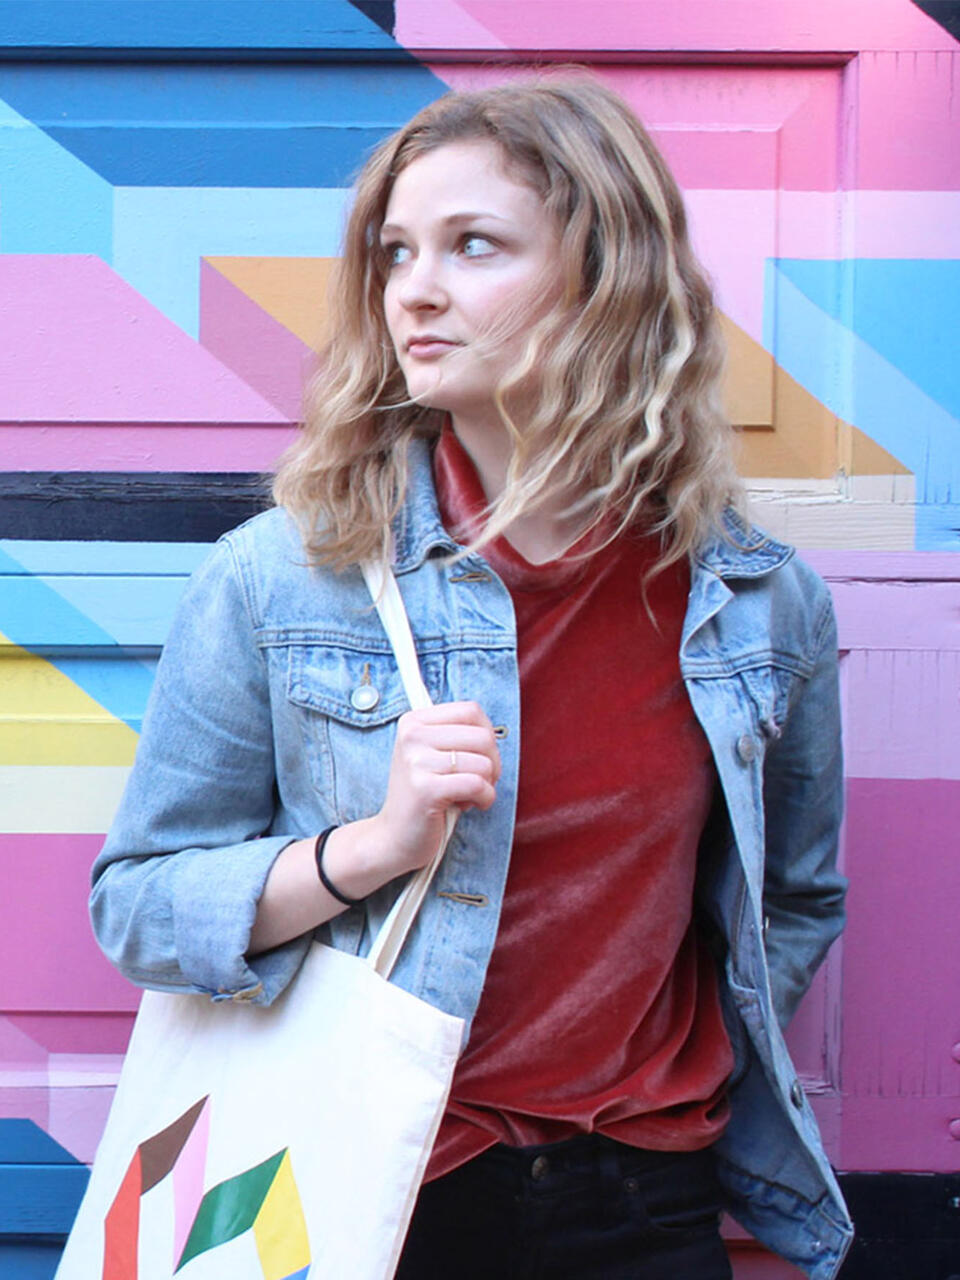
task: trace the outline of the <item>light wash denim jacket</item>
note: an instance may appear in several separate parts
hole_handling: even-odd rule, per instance
[[[397,718],[408,707],[389,646],[357,569],[340,575],[307,569],[299,537],[286,513],[277,508],[225,535],[187,587],[162,658],[132,774],[108,840],[95,865],[91,910],[100,945],[129,980],[147,987],[210,993],[213,998],[268,1004],[295,975],[311,939],[304,936],[250,960],[245,955],[257,901],[274,858],[293,839],[375,813],[384,798]],[[749,549],[721,539],[695,557],[680,658],[691,702],[712,748],[727,810],[704,834],[701,901],[725,964],[724,1007],[738,1060],[730,1123],[716,1150],[729,1209],[750,1231],[818,1280],[834,1277],[852,1229],[781,1032],[842,923],[845,882],[835,868],[841,789],[835,629],[829,596],[821,581],[784,546],[742,529]],[[520,710],[514,615],[508,591],[478,555],[450,565],[453,544],[438,517],[426,444],[412,446],[410,493],[395,532],[395,570],[411,621],[427,686],[434,700],[476,699],[498,727],[503,768],[493,809],[463,815],[393,978],[399,985],[469,1022],[476,1009],[497,929],[512,840],[518,770]],[[317,936],[348,952],[364,952],[399,889],[395,881],[318,930]]]

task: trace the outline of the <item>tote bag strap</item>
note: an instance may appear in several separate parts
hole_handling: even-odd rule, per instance
[[[407,613],[394,574],[378,561],[366,561],[360,567],[394,653],[406,695],[412,709],[421,709],[431,705],[432,701],[423,681]],[[411,878],[389,913],[372,945],[366,961],[385,979],[389,977],[428,890],[456,823],[457,811],[452,809],[448,811],[443,838],[431,861]]]

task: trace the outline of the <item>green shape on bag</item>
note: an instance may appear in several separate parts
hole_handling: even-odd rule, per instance
[[[210,1249],[227,1242],[251,1228],[261,1208],[287,1150],[286,1147],[260,1164],[215,1186],[204,1195],[175,1271],[179,1270],[194,1257]]]

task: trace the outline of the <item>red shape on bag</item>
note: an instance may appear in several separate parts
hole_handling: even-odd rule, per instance
[[[122,1183],[104,1221],[104,1248],[102,1280],[138,1280],[138,1247],[140,1200],[142,1185],[141,1157],[139,1148],[134,1154]]]

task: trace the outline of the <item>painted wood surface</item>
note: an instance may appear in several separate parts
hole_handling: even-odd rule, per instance
[[[685,189],[696,246],[714,280],[731,357],[726,392],[758,521],[800,547],[832,588],[840,627],[848,784],[843,859],[851,879],[850,924],[790,1029],[790,1044],[836,1165],[857,1173],[950,1175],[960,1161],[960,937],[951,920],[960,884],[960,374],[954,351],[960,313],[960,54],[946,7],[900,0],[692,0],[600,0],[586,9],[581,0],[448,0],[240,2],[9,0],[0,12],[0,876],[14,888],[0,903],[0,1205],[22,1203],[43,1162],[3,1157],[4,1123],[30,1124],[82,1163],[93,1154],[131,1024],[135,994],[105,966],[86,925],[86,875],[128,773],[160,646],[181,588],[213,538],[257,507],[263,476],[291,437],[324,319],[324,294],[354,171],[370,145],[443,91],[527,75],[533,61],[582,61],[625,96],[647,121]],[[0,1227],[0,1275],[50,1276],[55,1244],[13,1245]],[[784,1280],[799,1274],[730,1230],[737,1280]],[[50,1181],[78,1174],[52,1160]]]

